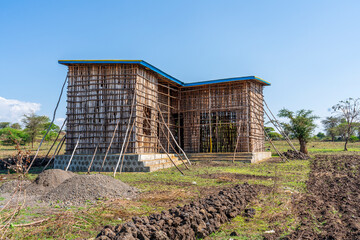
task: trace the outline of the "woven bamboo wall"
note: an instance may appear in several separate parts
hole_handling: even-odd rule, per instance
[[[167,152],[174,152],[173,147],[178,150],[164,123],[169,127],[173,135],[186,152],[233,152],[237,144],[237,152],[259,152],[264,151],[263,114],[263,98],[262,93],[263,87],[260,83],[248,81],[223,83],[190,87],[181,87],[156,73],[142,66],[134,64],[74,64],[69,66],[68,76],[67,125],[67,136],[66,153],[71,153],[80,135],[80,142],[76,154],[93,154],[95,147],[99,144],[98,153],[105,153],[109,145],[117,123],[119,124],[112,144],[109,153],[119,153],[121,149],[129,122],[132,104],[134,99],[133,116],[129,123],[136,122],[131,132],[127,153],[150,153],[163,152],[159,145],[159,140]]]
[[[151,71],[137,65],[121,64],[91,64],[77,65],[69,65],[68,80],[67,114],[68,116],[66,153],[72,153],[80,134],[80,141],[77,150],[77,154],[92,154],[95,147],[99,143],[98,153],[105,153],[111,141],[117,122],[119,122],[109,153],[119,153],[123,143],[128,125],[134,95],[135,103],[133,116],[130,122],[136,121],[135,126],[131,133],[127,153],[149,153],[160,152],[158,144],[158,137],[166,149],[170,151],[170,145],[168,144],[169,134],[166,128],[162,128],[167,134],[166,138],[159,127],[163,122],[157,107],[159,105],[166,123],[175,133],[176,126],[172,114],[178,112],[178,89],[167,81]]]
[[[140,66],[137,70],[137,86],[136,91],[137,95],[136,116],[136,125],[137,129],[136,140],[136,153],[148,153],[163,152],[159,146],[159,139],[164,148],[169,152],[173,152],[170,146],[169,142],[174,145],[173,141],[170,136],[170,133],[164,125],[165,123],[171,130],[174,135],[176,130],[175,120],[172,116],[178,112],[178,89],[167,80],[152,72]],[[161,109],[161,113],[159,112],[159,108]],[[162,114],[163,118],[159,115]]]
[[[108,147],[118,120],[120,123],[109,153],[118,153],[122,145],[126,130],[127,124],[129,119],[136,81],[136,65],[113,65],[87,64],[81,65],[69,65],[68,78],[67,113],[68,118],[67,127],[67,133],[66,152],[69,153],[73,150],[80,134],[80,141],[77,150],[77,154],[92,154],[97,144],[99,144],[98,153],[104,153]],[[129,152],[135,151],[135,135],[133,134],[130,139]]]
[[[262,85],[254,82],[229,82],[225,83],[183,88],[181,90],[181,110],[184,120],[184,150],[187,152],[233,152],[237,143],[237,152],[258,152],[264,150],[263,123],[262,95],[254,92],[254,88],[262,94]]]
[[[263,96],[262,94],[263,90],[263,86],[250,81],[249,85],[250,89],[249,94],[250,101],[249,99],[250,106],[249,104],[250,114],[250,130],[251,128],[250,137],[250,145],[253,152],[262,152],[265,150],[264,141],[265,136],[264,135],[264,121]]]

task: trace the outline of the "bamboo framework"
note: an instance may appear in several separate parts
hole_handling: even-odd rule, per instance
[[[95,145],[98,153],[103,154],[109,149],[109,154],[116,154],[120,152],[124,141],[128,124],[134,122],[134,129],[130,134],[126,153],[158,153],[166,151],[173,153],[179,149],[175,141],[187,152],[235,152],[264,152],[263,112],[263,84],[255,81],[236,81],[189,87],[182,86],[143,66],[136,64],[68,64],[67,131],[66,153],[71,153],[74,149],[80,134],[81,136],[75,153],[93,155]],[[134,113],[130,118],[132,109]],[[131,104],[135,102],[133,109]]]
[[[185,151],[190,152],[232,152],[236,149],[239,152],[259,152],[264,151],[263,113],[263,109],[262,104],[263,96],[255,91],[262,91],[264,87],[260,84],[248,81],[242,82],[231,82],[200,87],[184,88],[181,92],[181,113],[184,123],[184,143]],[[260,123],[256,120],[255,116],[261,119]]]

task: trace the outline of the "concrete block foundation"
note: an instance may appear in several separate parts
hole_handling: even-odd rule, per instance
[[[235,155],[235,160],[234,157],[234,153],[233,153],[227,152],[229,153],[191,153],[187,154],[191,162],[192,161],[232,161],[233,159],[237,162],[252,163],[258,163],[264,161],[265,161],[271,158],[271,152],[237,152]]]
[[[174,166],[167,155],[168,154],[125,154],[123,162],[122,172],[150,172]],[[75,172],[86,172],[91,162],[93,155],[74,155],[74,156],[68,170]],[[119,154],[109,154],[106,158],[102,172],[113,172],[115,168],[119,158]],[[60,155],[55,158],[54,164],[54,168],[59,169],[65,169],[67,166],[72,155]],[[103,160],[105,156],[103,153],[96,155],[91,168],[90,171],[100,171]],[[175,154],[169,154],[177,166],[182,163]]]
[[[166,154],[125,154],[123,162],[122,172],[150,172],[175,166],[174,165]],[[233,153],[189,153],[187,155],[191,161],[233,161]],[[236,154],[235,161],[237,162],[252,163],[257,163],[271,159],[271,152],[241,152]],[[69,170],[75,172],[87,172],[90,163],[93,156],[91,155],[74,155]],[[119,158],[119,154],[109,154],[107,157],[102,172],[113,172]],[[65,169],[70,159],[71,155],[60,155],[55,158],[54,168],[59,169]],[[100,171],[103,160],[105,155],[103,154],[96,155],[90,171],[97,172],[95,171]],[[182,163],[176,154],[169,154],[176,165],[182,164]]]

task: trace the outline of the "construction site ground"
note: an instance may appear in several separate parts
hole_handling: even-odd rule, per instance
[[[359,199],[350,199],[359,196],[359,179],[354,172],[358,172],[360,159],[355,151],[344,154],[338,150],[331,156],[323,150],[321,157],[314,157],[309,160],[292,160],[288,162],[282,162],[279,158],[275,157],[270,161],[259,164],[236,163],[226,162],[197,162],[193,164],[190,171],[181,166],[185,176],[181,175],[175,168],[166,169],[150,173],[126,173],[118,174],[115,178],[139,190],[137,197],[133,199],[111,199],[103,198],[95,202],[87,201],[79,205],[64,205],[62,201],[54,201],[50,204],[36,204],[26,205],[14,218],[11,225],[6,234],[6,238],[13,239],[94,239],[106,225],[114,226],[132,221],[133,217],[143,217],[179,206],[183,206],[194,201],[218,194],[220,190],[247,182],[255,189],[257,196],[245,208],[251,210],[251,216],[244,214],[239,214],[226,223],[222,224],[218,230],[205,237],[205,239],[277,239],[281,237],[294,238],[321,236],[331,236],[332,226],[336,227],[333,232],[335,237],[350,237],[343,232],[353,231],[356,235],[359,212],[351,205]],[[341,185],[332,189],[331,194],[340,198],[330,202],[321,191],[326,191],[329,187],[337,184],[351,184],[346,187],[352,189],[349,194],[341,191]],[[18,179],[16,174],[8,174],[3,170],[0,175],[0,183]],[[40,168],[34,168],[27,176],[28,180],[33,181],[38,175]],[[300,207],[305,205],[314,211],[310,214]],[[321,207],[325,207],[326,216],[322,217],[322,212],[317,210]],[[342,213],[342,203],[346,204],[346,214]],[[11,212],[11,208],[6,208],[1,216]],[[343,226],[348,226],[340,233],[334,232],[337,228],[341,230]],[[0,206],[4,204],[4,199],[0,196]],[[327,188],[320,191],[320,185]],[[345,162],[341,167],[338,162]],[[333,179],[330,175],[338,176]],[[310,221],[309,217],[316,219]]]

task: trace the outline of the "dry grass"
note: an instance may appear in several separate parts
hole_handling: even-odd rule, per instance
[[[12,157],[16,155],[18,151],[16,148],[16,145],[10,145],[8,146],[0,145],[0,159]],[[50,148],[53,142],[45,142],[43,143],[38,156],[41,157],[45,156],[48,151]],[[23,145],[25,146],[20,146],[23,150],[27,150],[30,151],[30,155],[34,155],[40,143],[41,142],[36,142],[33,147],[32,149],[31,144]],[[64,144],[60,152],[60,154],[64,154],[65,150],[65,144]],[[52,150],[50,154],[52,154],[57,146],[55,145]]]

